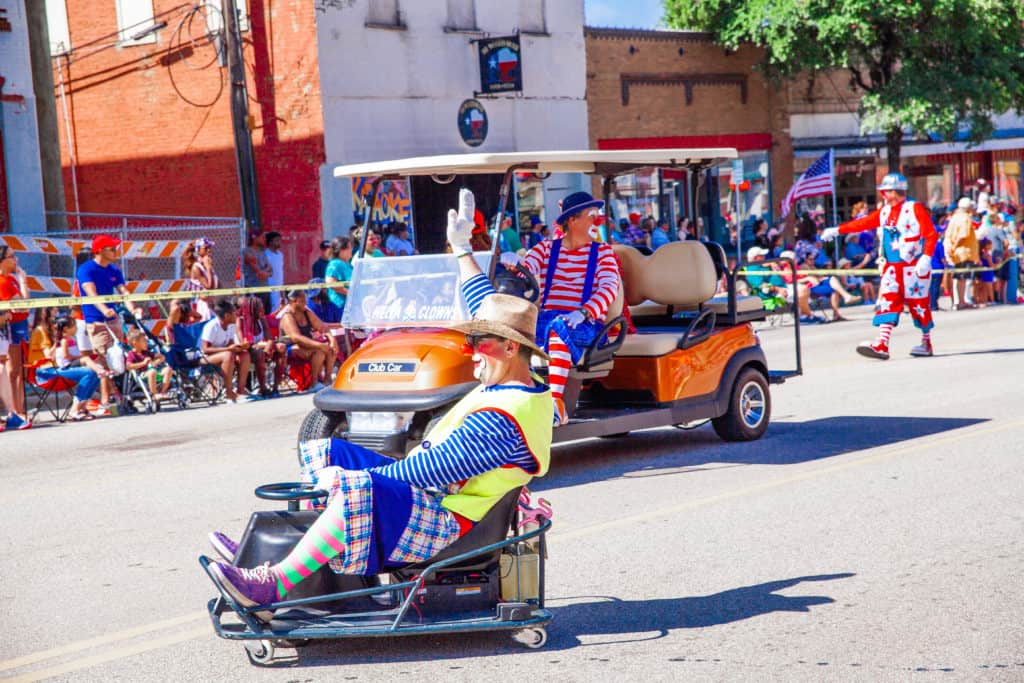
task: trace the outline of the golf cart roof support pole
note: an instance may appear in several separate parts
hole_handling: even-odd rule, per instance
[[[383,176],[375,176],[371,182],[371,188],[366,217],[359,248],[359,257],[364,259],[369,233],[373,227],[373,214],[379,188],[384,179]]]
[[[510,166],[505,172],[501,183],[497,211],[494,219],[492,251],[492,256],[488,274],[488,278],[492,280],[494,276],[498,262],[498,257],[501,229],[505,214],[514,174],[518,166]]]
[[[611,232],[616,226],[616,220],[611,202],[611,188],[614,177],[606,174],[602,180],[602,198],[604,202],[605,221],[601,228],[604,233],[605,240],[608,244],[612,244],[612,239]]]

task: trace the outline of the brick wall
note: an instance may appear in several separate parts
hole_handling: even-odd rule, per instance
[[[587,93],[591,147],[613,147],[615,139],[699,136],[707,146],[723,136],[742,136],[747,140],[763,140],[770,135],[773,205],[777,207],[788,189],[793,167],[792,144],[788,131],[787,90],[770,86],[754,68],[761,56],[758,50],[748,47],[730,53],[712,42],[707,34],[684,32],[586,28],[585,33],[587,57]]]
[[[115,2],[66,0],[73,53],[69,61],[54,60],[58,115],[62,118],[66,104],[70,119],[70,143],[63,124],[60,129],[68,208],[75,211],[70,169],[72,150],[75,157],[80,212],[240,216],[241,210],[234,151],[226,68],[218,65],[213,45],[202,39],[206,21],[196,14],[188,24],[188,8],[175,9],[177,0],[153,0],[156,20],[168,22],[155,43],[135,46],[117,46]],[[287,281],[307,280],[321,234],[318,169],[324,158],[314,4],[308,0],[249,0],[250,29],[243,34],[260,204],[264,230],[278,230],[284,235]],[[60,86],[61,78],[66,90],[62,103]],[[88,54],[105,44],[114,46]],[[91,48],[84,44],[103,39]]]

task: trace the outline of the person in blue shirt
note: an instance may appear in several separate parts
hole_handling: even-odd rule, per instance
[[[350,283],[353,271],[351,264],[353,249],[353,244],[350,237],[335,237],[331,242],[330,249],[332,256],[325,271],[326,292],[330,303],[343,311],[348,293],[348,283]]]
[[[668,229],[668,223],[662,222],[652,229],[651,236],[651,247],[652,251],[656,250],[660,247],[672,241]]]
[[[408,226],[402,222],[397,222],[393,226],[389,235],[385,243],[385,249],[388,255],[393,256],[412,255],[416,253],[415,247],[410,239]]]

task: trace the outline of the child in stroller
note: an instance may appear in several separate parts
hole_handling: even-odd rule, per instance
[[[173,379],[173,374],[167,366],[165,357],[162,353],[150,349],[144,331],[137,329],[131,329],[126,336],[130,350],[126,353],[125,362],[127,370],[135,373],[144,378],[151,398],[157,405],[168,397]]]

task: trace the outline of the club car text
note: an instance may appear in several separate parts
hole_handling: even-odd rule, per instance
[[[375,361],[371,362],[358,363],[357,371],[361,373],[382,374],[403,374],[414,373],[416,364],[412,362]]]

